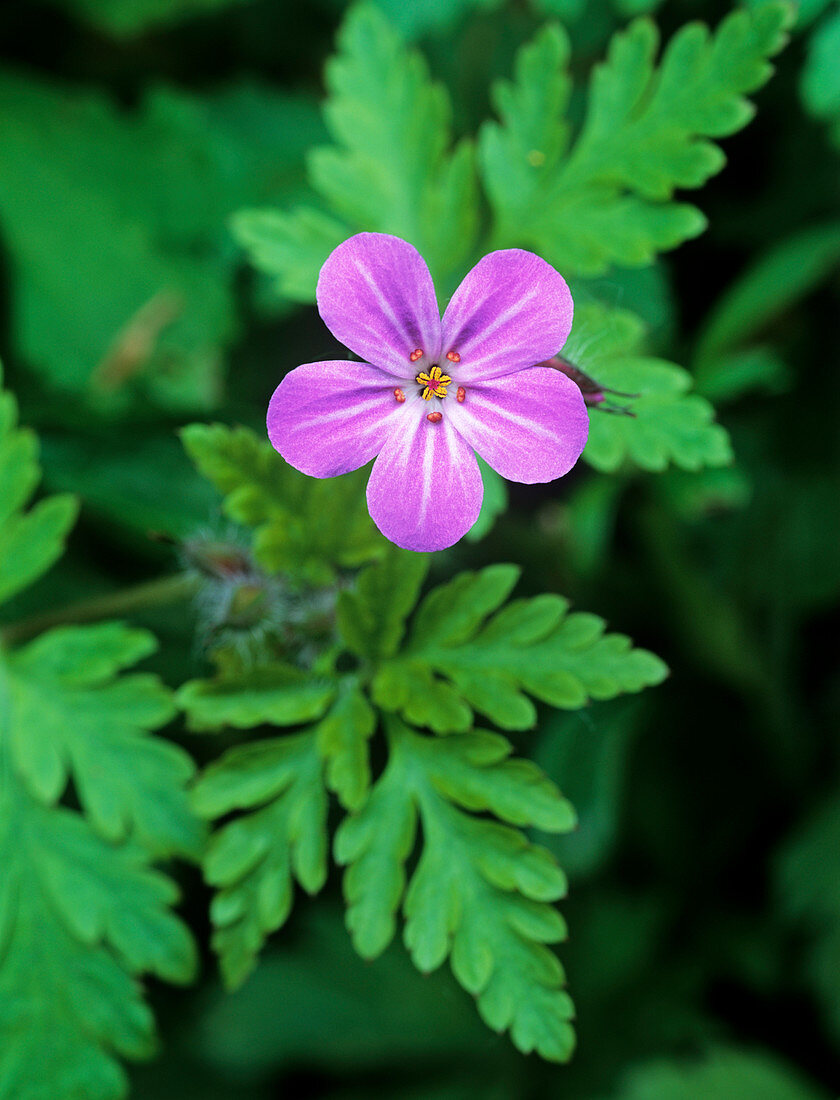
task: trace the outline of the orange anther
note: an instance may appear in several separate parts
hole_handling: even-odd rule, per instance
[[[449,351],[446,356],[447,360],[456,363],[460,362],[460,354],[455,351]]]
[[[437,411],[431,413],[427,415],[427,420],[434,424],[441,422],[443,418],[441,412]]]
[[[423,349],[417,348],[411,353],[409,357],[411,362],[416,362],[421,358],[423,354]]]
[[[394,391],[394,397],[398,403],[402,403],[406,400],[404,392],[401,388],[397,387]]]
[[[464,402],[466,396],[466,392],[464,387],[458,387],[456,397],[457,402],[462,403]]]

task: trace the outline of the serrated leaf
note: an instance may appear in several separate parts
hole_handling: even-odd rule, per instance
[[[242,729],[252,728],[261,724],[292,725],[319,717],[327,709],[335,694],[335,683],[279,662],[251,667],[235,667],[221,672],[215,679],[190,681],[179,690],[176,701],[186,714],[190,728],[196,731],[215,731],[227,726]]]
[[[188,807],[184,788],[195,770],[185,751],[150,732],[169,720],[175,712],[170,694],[156,677],[145,675],[118,676],[121,669],[135,662],[156,648],[151,634],[115,623],[93,626],[57,628],[5,657],[6,690],[9,708],[1,733],[12,765],[32,797],[51,805],[61,797],[71,776],[89,823],[108,841],[130,838],[155,855],[198,854],[203,833]]]
[[[276,276],[280,292],[303,301],[313,301],[318,270],[338,241],[359,230],[389,232],[413,243],[425,257],[442,293],[454,290],[453,279],[472,252],[477,230],[477,201],[473,147],[467,140],[452,148],[451,106],[444,87],[432,81],[425,61],[418,52],[408,49],[383,15],[370,3],[351,6],[338,37],[338,52],[326,65],[328,96],[323,113],[334,144],[314,149],[309,158],[309,179],[319,201],[326,204],[330,217],[309,204],[280,214],[252,209],[236,217],[233,230],[260,269]]]
[[[464,573],[430,592],[419,608],[405,645],[397,656],[382,663],[373,680],[373,700],[385,710],[399,712],[412,724],[425,725],[439,733],[462,732],[470,728],[474,709],[504,729],[524,729],[535,725],[536,710],[528,695],[556,707],[577,709],[592,699],[605,699],[661,682],[668,670],[658,658],[643,649],[634,649],[627,636],[604,633],[605,623],[595,615],[568,612],[567,601],[550,594],[502,605],[519,575],[514,566],[496,565],[477,573]]]
[[[354,589],[340,592],[337,608],[337,623],[340,635],[350,651],[363,658],[387,657],[396,652],[402,639],[406,619],[413,610],[430,565],[430,556],[392,547],[381,560],[359,573]]]
[[[626,460],[647,471],[663,471],[671,463],[685,470],[730,464],[733,456],[727,431],[714,422],[714,410],[705,398],[689,392],[692,384],[691,375],[675,364],[643,355],[641,348],[645,326],[635,315],[623,310],[611,310],[593,303],[577,308],[573,331],[562,354],[604,387],[632,397],[615,396],[614,403],[633,415],[611,414],[597,407],[590,412],[590,433],[583,457],[598,470],[614,473]]]
[[[570,91],[568,39],[559,27],[547,26],[517,56],[514,80],[495,85],[494,100],[501,122],[485,124],[479,142],[480,169],[495,217],[494,240],[497,246],[520,245],[533,248],[566,274],[598,274],[611,264],[634,265],[649,263],[658,253],[702,232],[706,221],[695,207],[671,201],[675,188],[697,188],[724,166],[724,155],[710,139],[726,136],[743,127],[752,116],[752,107],[742,96],[760,87],[771,73],[767,60],[782,48],[791,10],[783,4],[768,4],[753,12],[736,11],[727,17],[712,36],[699,22],[684,26],[667,45],[657,66],[658,33],[653,23],[641,18],[613,37],[607,59],[592,73],[583,127],[570,149],[566,114]]]
[[[254,554],[261,565],[270,572],[284,572],[297,581],[318,584],[331,584],[339,567],[358,566],[383,554],[388,544],[372,523],[365,502],[362,472],[324,480],[307,477],[290,467],[271,446],[247,429],[195,424],[182,431],[184,446],[201,473],[225,495],[224,510],[235,521],[255,528]]]
[[[12,395],[0,390],[0,604],[19,592],[45,572],[63,552],[64,540],[76,517],[77,505],[71,496],[61,496],[42,501],[28,512],[24,510],[40,480],[38,461],[38,443],[33,433],[18,427],[17,403]],[[0,365],[0,387],[3,378]]]
[[[292,908],[294,879],[309,893],[318,892],[326,878],[327,835],[326,831],[327,797],[323,781],[323,763],[315,730],[242,746],[230,750],[206,770],[193,790],[193,804],[201,816],[211,819],[237,811],[249,811],[222,825],[212,836],[204,863],[205,878],[217,890],[210,910],[214,927],[213,946],[219,956],[223,976],[228,987],[238,986],[252,970],[265,938],[284,923]]]
[[[549,1060],[566,1061],[574,1045],[571,1002],[563,990],[563,969],[546,945],[565,937],[564,923],[550,903],[565,894],[565,877],[547,852],[530,844],[514,825],[538,824],[554,831],[566,831],[575,823],[572,809],[536,767],[525,761],[507,759],[511,746],[498,735],[477,732],[440,741],[421,736],[397,721],[389,727],[389,763],[362,810],[341,824],[335,842],[336,860],[346,865],[347,923],[358,951],[366,958],[380,954],[395,932],[395,913],[402,900],[405,917],[405,942],[417,967],[430,972],[450,957],[455,978],[476,997],[483,1020],[498,1031],[510,1029],[514,1043],[525,1052],[535,1049]],[[418,822],[422,827],[422,852],[407,890],[405,862],[415,845]],[[486,810],[508,824],[473,816]]]
[[[312,302],[319,273],[326,257],[352,233],[346,224],[313,208],[299,207],[289,211],[266,209],[244,209],[236,212],[230,220],[231,233],[245,251],[254,267],[276,280],[277,291],[282,296],[296,302]]]
[[[184,788],[193,767],[184,751],[150,734],[173,715],[171,695],[154,676],[119,674],[155,649],[149,633],[113,623],[57,628],[16,650],[0,646],[0,959],[0,1099],[5,1100],[84,1095],[99,1100],[120,1100],[127,1085],[116,1056],[147,1057],[153,1048],[153,1021],[135,977],[147,971],[173,983],[190,981],[196,965],[195,947],[187,929],[170,911],[179,894],[173,883],[149,864],[153,856],[197,852],[203,831],[187,806]],[[74,509],[58,497],[27,513],[22,511],[40,476],[33,437],[16,429],[16,407],[10,396],[0,393],[0,469],[9,475],[0,481],[0,543],[22,556],[23,564],[0,560],[7,593],[34,578],[59,556]],[[71,779],[82,813],[55,805]]]
[[[167,878],[148,867],[140,850],[112,846],[97,837],[79,815],[62,809],[40,807],[16,789],[10,770],[1,784],[0,856],[3,868],[0,938],[0,1032],[4,1037],[0,1074],[0,1096],[5,1100],[78,1094],[83,1081],[85,1096],[114,1100],[125,1096],[125,1077],[116,1057],[147,1058],[154,1049],[153,1020],[135,976],[147,970],[169,981],[186,982],[193,976],[196,960],[194,944],[185,926],[169,912],[178,892]]]
[[[316,728],[318,749],[325,762],[325,782],[328,789],[336,794],[342,805],[349,810],[357,809],[366,799],[370,782],[370,767],[367,743],[377,728],[377,715],[358,685],[352,682],[341,686],[337,700]]]

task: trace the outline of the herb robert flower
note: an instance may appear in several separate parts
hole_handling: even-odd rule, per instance
[[[368,511],[383,534],[397,545],[415,551],[435,551],[455,544],[477,520],[484,491],[475,452],[506,479],[524,483],[549,482],[567,473],[579,458],[588,436],[588,416],[579,387],[563,373],[537,364],[556,354],[568,338],[573,316],[572,298],[564,279],[540,257],[517,248],[488,253],[466,276],[440,317],[431,275],[418,250],[400,238],[380,233],[359,233],[335,248],[321,269],[316,295],[320,315],[336,338],[364,361],[331,360],[300,365],[285,377],[271,397],[267,422],[270,441],[287,462],[307,475],[325,479],[357,469],[377,456],[367,486]]]

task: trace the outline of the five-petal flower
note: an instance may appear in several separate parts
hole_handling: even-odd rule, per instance
[[[588,435],[588,414],[579,388],[566,374],[538,365],[562,349],[572,325],[573,301],[565,281],[548,263],[530,252],[512,248],[487,254],[466,276],[440,317],[431,275],[417,250],[402,239],[381,233],[359,233],[336,248],[322,267],[317,288],[318,311],[334,336],[364,361],[333,360],[303,364],[290,372],[275,390],[268,409],[268,433],[273,446],[293,467],[313,477],[329,477],[355,470],[376,457],[367,487],[368,511],[383,534],[399,546],[419,552],[451,547],[476,523],[484,488],[474,451],[506,479],[525,483],[548,482],[566,474],[580,457]]]

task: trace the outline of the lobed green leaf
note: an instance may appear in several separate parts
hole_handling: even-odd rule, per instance
[[[633,648],[627,636],[604,633],[605,623],[595,615],[568,612],[567,601],[550,594],[502,605],[519,577],[516,567],[500,564],[475,573],[464,573],[429,593],[419,608],[407,640],[398,655],[383,662],[373,678],[373,699],[383,710],[400,712],[409,722],[443,733],[468,731],[475,710],[505,729],[526,729],[536,724],[536,709],[528,696],[561,708],[577,709],[592,699],[605,699],[661,682],[668,672],[662,661],[647,651]]]
[[[691,471],[730,464],[734,458],[726,429],[714,422],[714,410],[705,398],[690,392],[692,377],[678,365],[643,355],[640,347],[645,332],[641,321],[633,314],[592,303],[577,308],[573,330],[563,354],[601,385],[631,397],[615,396],[612,401],[632,414],[611,414],[596,407],[590,412],[590,433],[583,457],[597,470],[615,472],[627,461],[647,471],[662,471],[672,464]]]
[[[195,731],[216,731],[228,725],[243,730],[263,724],[292,725],[317,718],[325,712],[335,694],[335,683],[278,662],[246,668],[238,665],[223,670],[215,679],[188,681],[177,693],[177,702],[186,714],[189,726]]]
[[[323,764],[315,731],[247,744],[230,750],[206,770],[192,791],[195,810],[209,820],[235,811],[246,811],[215,830],[203,862],[206,880],[217,889],[211,907],[214,949],[219,955],[223,978],[229,987],[238,986],[252,970],[264,939],[284,923],[292,909],[294,879],[311,894],[321,889],[326,877],[327,836],[326,831],[327,797],[323,781]]]
[[[195,768],[184,750],[150,733],[175,714],[170,693],[156,677],[145,675],[118,676],[119,671],[147,654],[156,646],[150,634],[112,622],[95,626],[57,628],[7,656],[3,673],[9,708],[1,733],[13,767],[31,796],[51,806],[61,797],[71,777],[90,825],[105,839],[115,841],[130,838],[157,855],[198,854],[203,833],[187,806],[185,788]]]
[[[370,3],[352,5],[338,35],[338,52],[326,65],[327,98],[323,114],[334,144],[314,149],[309,158],[309,182],[330,215],[309,204],[284,213],[251,209],[239,215],[233,224],[235,234],[260,269],[276,277],[281,293],[305,301],[313,301],[318,270],[337,243],[358,230],[387,232],[412,242],[424,255],[443,292],[455,289],[453,280],[471,253],[477,233],[477,198],[473,146],[465,140],[452,149],[451,105],[444,87],[431,80],[427,65],[420,53],[407,48],[382,13]]]
[[[493,92],[500,121],[484,124],[479,140],[479,163],[495,220],[494,240],[501,246],[512,244],[530,246],[567,274],[598,274],[611,264],[640,265],[703,231],[706,221],[695,207],[671,200],[675,188],[697,188],[724,166],[724,154],[710,139],[730,135],[752,118],[752,107],[742,96],[762,86],[772,71],[766,60],[782,48],[792,12],[786,5],[770,3],[752,12],[731,12],[713,35],[700,23],[687,24],[671,39],[657,66],[658,33],[652,21],[641,18],[613,37],[606,61],[595,68],[590,81],[586,113],[580,133],[570,149],[566,114],[570,90],[568,40],[559,27],[547,26],[517,56],[513,82],[498,83]]]
[[[187,451],[201,473],[225,495],[224,510],[235,521],[255,528],[254,555],[268,572],[283,572],[300,583],[328,584],[334,581],[337,568],[358,566],[383,554],[387,544],[370,520],[361,486],[362,472],[324,480],[309,478],[290,467],[269,444],[247,429],[195,424],[183,430],[182,438]]]
[[[430,565],[430,556],[391,547],[381,561],[363,570],[358,577],[354,588],[340,593],[337,608],[337,623],[340,634],[348,649],[359,657],[368,658],[388,657],[396,653],[402,639],[406,620],[415,606]]]
[[[553,785],[531,763],[507,759],[512,747],[500,736],[479,731],[438,741],[421,735],[396,721],[389,728],[389,763],[361,811],[343,822],[336,835],[335,858],[346,866],[347,922],[356,948],[365,958],[379,955],[395,934],[397,909],[402,901],[406,944],[418,969],[431,972],[449,958],[456,980],[476,998],[482,1018],[496,1030],[510,1029],[514,1043],[525,1052],[536,1049],[549,1060],[566,1061],[574,1045],[571,1002],[562,988],[565,979],[558,960],[545,945],[565,937],[564,923],[550,903],[565,894],[565,878],[548,852],[533,845],[513,825],[536,825],[562,832],[574,825],[574,813]],[[418,823],[422,824],[422,851],[407,886],[406,862],[416,843]],[[487,810],[509,825],[474,815]]]
[[[38,1095],[95,1097],[99,1100],[118,1100],[126,1094],[126,1079],[117,1059],[147,1057],[154,1047],[153,1020],[137,980],[145,971],[171,982],[188,982],[195,972],[196,952],[189,931],[171,911],[179,894],[173,883],[150,864],[157,855],[197,854],[204,832],[187,805],[185,786],[194,768],[183,750],[151,734],[173,715],[171,695],[153,675],[120,673],[155,649],[152,636],[118,623],[57,628],[18,649],[0,648],[0,968],[0,1032],[4,1036],[0,1073],[0,1099],[11,1100]],[[23,512],[40,476],[34,437],[16,428],[16,404],[0,392],[0,472],[9,475],[0,479],[0,592],[5,597],[36,578],[59,556],[76,507],[66,498],[54,498]],[[57,806],[71,781],[82,812]]]

